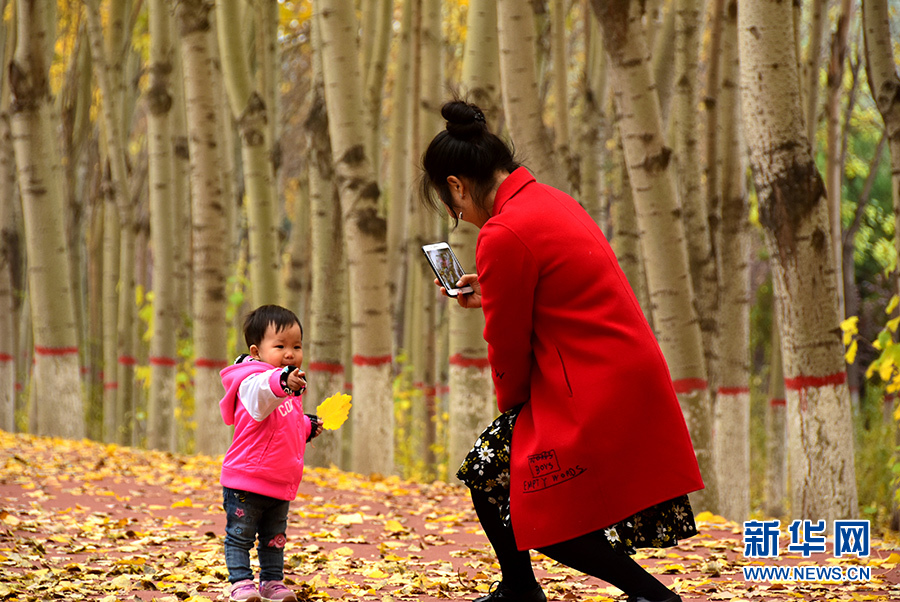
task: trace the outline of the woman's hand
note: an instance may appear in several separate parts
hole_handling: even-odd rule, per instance
[[[481,288],[479,283],[477,274],[466,274],[461,277],[457,283],[460,288],[467,285],[472,287],[473,292],[467,294],[459,293],[456,297],[457,303],[464,308],[480,308],[482,304]],[[445,296],[449,296],[446,289],[440,283],[438,279],[434,279],[434,284],[440,286],[441,293]]]

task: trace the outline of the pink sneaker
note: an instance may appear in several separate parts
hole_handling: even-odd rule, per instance
[[[253,581],[248,579],[239,581],[233,584],[230,588],[228,602],[261,602],[261,599]]]
[[[283,581],[265,581],[261,582],[260,592],[263,602],[298,602],[296,597],[293,592],[284,585]]]

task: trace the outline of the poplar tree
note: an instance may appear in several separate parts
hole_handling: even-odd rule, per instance
[[[812,148],[807,137],[796,68],[796,48],[792,37],[793,19],[790,5],[774,0],[740,0],[738,22],[741,63],[741,94],[744,126],[750,148],[750,158],[772,270],[781,327],[786,390],[792,513],[801,519],[831,520],[856,516],[858,512],[853,449],[853,428],[840,333],[833,251],[829,236],[828,210],[824,185],[812,156]]]

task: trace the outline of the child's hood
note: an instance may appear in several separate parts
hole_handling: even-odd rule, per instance
[[[238,392],[242,381],[251,375],[275,369],[270,364],[260,361],[244,361],[224,368],[220,373],[225,390],[225,394],[220,403],[220,411],[225,424],[233,425],[235,421],[235,412],[238,399]]]

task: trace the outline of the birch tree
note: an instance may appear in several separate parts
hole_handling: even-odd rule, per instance
[[[449,388],[448,450],[449,468],[453,473],[471,448],[472,443],[495,416],[497,411],[493,398],[492,382],[487,354],[487,345],[483,337],[484,317],[482,312],[470,312],[453,303],[448,303],[449,321]],[[471,0],[466,23],[467,34],[462,67],[462,87],[469,100],[484,110],[491,124],[499,123],[500,90],[497,85],[500,76],[496,0]],[[450,232],[450,242],[464,269],[475,270],[475,246],[478,230],[466,222],[460,222],[459,226]]]
[[[13,274],[16,267],[18,251],[18,235],[15,208],[16,194],[15,165],[9,120],[8,70],[4,68],[0,74],[0,334],[0,377],[0,429],[10,432],[15,432],[15,351],[16,347],[15,324],[15,295],[13,281]],[[6,54],[10,32],[4,22],[0,22],[0,65],[7,66]],[[5,13],[7,0],[1,0],[0,12]]]
[[[226,225],[223,212],[222,175],[219,171],[221,147],[218,135],[223,126],[214,92],[209,85],[212,68],[211,56],[210,5],[204,0],[182,0],[175,7],[184,70],[185,102],[187,115],[192,209],[193,300],[194,388],[197,451],[208,454],[220,454],[228,447],[229,433],[221,419],[217,403],[222,392],[219,371],[227,365],[227,336],[225,323],[227,266],[221,259],[226,256]]]
[[[498,39],[500,51],[500,63],[503,107],[510,134],[525,163],[531,168],[538,180],[561,189],[566,189],[566,179],[560,163],[552,153],[546,152],[552,145],[543,123],[535,59],[535,23],[531,5],[525,0],[497,0],[498,14]]]
[[[134,253],[135,247],[132,210],[128,189],[128,177],[125,148],[119,79],[122,75],[120,52],[116,52],[115,69],[108,60],[123,42],[119,30],[125,2],[112,2],[111,31],[108,39],[104,36],[100,13],[99,0],[89,0],[85,3],[94,72],[103,99],[102,108],[103,127],[110,176],[108,193],[110,202],[106,216],[110,221],[105,227],[118,229],[119,240],[118,249],[119,253],[116,304],[117,344],[115,365],[105,365],[105,372],[116,369],[115,387],[111,387],[110,397],[114,396],[116,402],[104,408],[107,439],[122,444],[130,442],[130,425],[133,396],[133,377],[134,359],[132,353],[132,337],[134,297]],[[108,276],[112,285],[114,276],[111,272]],[[107,358],[112,360],[112,354],[108,351]],[[111,301],[113,292],[108,292]]]
[[[616,99],[626,164],[636,209],[654,325],[661,348],[668,362],[673,381],[692,439],[706,489],[691,495],[696,508],[715,510],[718,496],[712,450],[712,415],[701,333],[690,280],[689,264],[683,224],[680,218],[675,179],[671,166],[671,150],[665,145],[658,98],[653,86],[648,54],[641,19],[641,2],[634,0],[592,0],[592,6],[602,27],[603,42],[610,59],[610,79]]]
[[[149,5],[150,53],[150,80],[145,99],[148,111],[149,193],[153,258],[153,326],[149,361],[151,373],[147,419],[148,447],[177,452],[175,436],[175,415],[177,351],[178,311],[175,302],[173,276],[175,265],[174,255],[176,226],[174,200],[172,190],[174,175],[173,141],[170,115],[173,103],[170,82],[174,59],[168,1],[164,0],[151,0]]]
[[[233,41],[241,38],[243,21],[240,0],[220,0],[215,3],[217,20],[217,36],[228,99],[240,133],[242,165],[245,189],[249,237],[249,264],[252,300],[255,306],[280,302],[279,289],[277,208],[273,167],[270,158],[270,145],[268,125],[269,115],[263,90],[258,90],[253,80],[244,46]]]
[[[353,469],[360,472],[393,473],[393,405],[390,372],[392,359],[388,275],[386,260],[386,223],[378,213],[380,192],[370,158],[366,154],[364,139],[365,119],[362,100],[362,86],[357,55],[356,32],[359,26],[350,0],[324,0],[319,6],[318,15],[321,37],[326,102],[336,182],[340,193],[350,284],[350,304],[354,391],[353,420],[361,427],[353,431]]]
[[[853,429],[840,334],[835,273],[825,189],[813,159],[806,133],[797,74],[791,7],[786,3],[770,0],[739,1],[739,33],[743,119],[760,208],[760,218],[770,256],[781,329],[786,390],[792,513],[799,518],[831,520],[856,516],[858,511],[853,452]]]
[[[716,104],[721,119],[717,120],[720,136],[721,173],[710,180],[721,184],[721,223],[716,252],[719,296],[717,306],[718,327],[713,344],[717,345],[716,402],[715,406],[716,458],[720,499],[720,514],[740,523],[750,515],[750,356],[749,352],[750,298],[750,255],[749,208],[745,183],[746,171],[741,124],[739,85],[740,71],[737,44],[737,0],[728,0],[723,12],[721,43],[721,52],[710,55],[710,61],[721,61],[722,80]],[[708,166],[710,172],[717,171],[719,165]]]
[[[314,51],[310,109],[305,125],[309,146],[309,195],[311,219],[309,232],[312,250],[309,350],[311,360],[308,365],[309,384],[305,398],[318,401],[341,390],[344,383],[345,369],[343,361],[344,345],[345,288],[346,277],[343,232],[341,221],[340,200],[335,182],[324,89],[321,55],[318,51],[318,27],[315,19],[311,25]],[[342,465],[342,443],[344,429],[323,432],[307,451],[311,464],[320,466]],[[305,411],[310,412],[312,408],[304,407]]]
[[[50,87],[48,41],[54,39],[53,31],[47,29],[49,22],[46,3],[17,3],[16,18],[16,48],[8,66],[11,101],[9,109],[11,132],[22,204],[34,340],[34,376],[33,381],[37,434],[80,439],[85,433],[76,327],[66,245],[62,183],[65,179],[53,130],[53,99]]]
[[[715,342],[717,296],[716,263],[711,243],[708,213],[702,196],[699,133],[698,63],[700,43],[700,0],[677,0],[675,4],[676,41],[675,62],[675,95],[673,100],[674,140],[677,180],[685,231],[690,234],[686,238],[691,278],[699,315],[707,371],[715,377]],[[718,59],[718,55],[710,57],[710,61]]]

